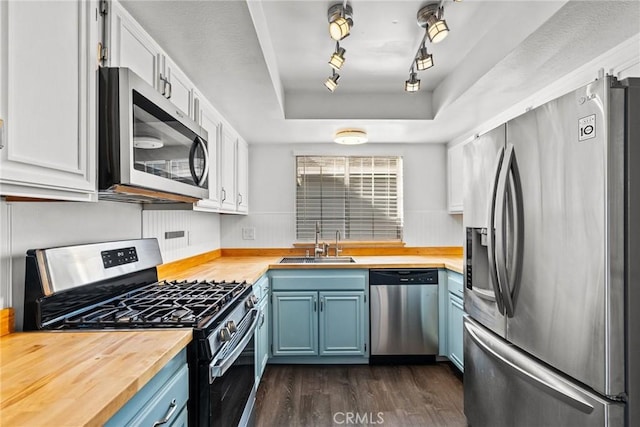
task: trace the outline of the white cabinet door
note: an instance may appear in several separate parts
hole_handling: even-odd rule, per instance
[[[237,211],[243,213],[248,213],[248,171],[249,167],[248,156],[248,145],[243,139],[238,139],[237,148],[237,166],[236,170],[237,186]]]
[[[113,1],[107,15],[109,36],[107,45],[108,53],[108,64],[113,67],[128,67],[152,86],[162,93],[165,89],[164,84],[160,79],[161,67],[160,61],[162,56],[161,49],[118,2]]]
[[[0,46],[2,95],[0,99],[4,129],[3,147],[0,153],[0,192],[5,195],[74,200],[96,200],[96,77],[98,65],[97,53],[99,24],[97,10],[97,2],[93,1],[0,1]]]
[[[209,199],[199,201],[196,205],[195,210],[219,211],[220,207],[220,201],[219,196],[220,192],[219,177],[219,144],[221,124],[220,116],[212,106],[201,97],[199,97],[199,102],[194,104],[198,111],[196,121],[208,132],[209,173],[208,183],[209,191]]]
[[[464,144],[459,144],[448,149],[447,164],[447,177],[448,199],[448,209],[449,213],[463,213],[463,148]]]
[[[167,80],[168,86],[165,92],[165,96],[169,99],[181,110],[190,117],[194,119],[193,102],[193,85],[186,76],[169,57],[165,55],[164,57],[164,74]]]
[[[221,139],[220,171],[221,187],[220,194],[221,206],[222,210],[229,212],[236,212],[236,184],[235,180],[237,144],[238,137],[226,126],[222,126]]]

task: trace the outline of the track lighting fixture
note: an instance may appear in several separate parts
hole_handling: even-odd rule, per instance
[[[338,41],[343,39],[348,36],[353,25],[352,10],[351,6],[347,5],[345,0],[344,3],[332,5],[328,10],[329,32],[332,39]]]
[[[415,66],[418,71],[422,71],[426,70],[430,68],[434,65],[433,59],[433,55],[428,53],[427,49],[424,42],[419,50],[417,55],[415,59]]]
[[[340,69],[344,63],[345,59],[344,55],[345,55],[346,51],[342,48],[339,46],[339,42],[336,42],[336,49],[335,51],[332,55],[329,61],[329,65],[334,69],[336,70],[340,70]]]
[[[410,73],[409,79],[405,81],[405,91],[409,93],[413,93],[417,92],[420,88],[420,79],[417,78],[417,73],[414,72],[413,67]]]
[[[340,77],[340,75],[335,72],[335,70],[332,71],[332,76],[328,77],[324,83],[325,87],[331,92],[334,92],[338,85],[338,81]]]
[[[443,8],[437,3],[431,3],[420,9],[417,15],[418,25],[426,29],[426,35],[431,43],[438,43],[446,38],[449,32],[448,26],[446,22],[443,18]]]

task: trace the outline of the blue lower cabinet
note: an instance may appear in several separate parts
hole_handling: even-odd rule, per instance
[[[319,324],[320,355],[365,355],[364,292],[319,292],[320,303]]]
[[[272,307],[273,316],[272,327],[273,331],[272,336],[273,356],[287,355],[291,356],[318,355],[318,293],[309,291],[299,292],[280,292],[274,291]]]
[[[448,348],[449,352],[448,357],[461,371],[464,371],[463,346],[463,315],[464,317],[463,301],[460,297],[452,292],[450,292],[449,295],[448,318]]]
[[[306,356],[361,356],[365,355],[365,337],[364,292],[353,291],[317,292],[308,291],[304,292],[273,291],[273,355]]]
[[[272,357],[269,363],[368,363],[368,353],[367,349],[369,320],[367,307],[368,287],[368,270],[279,270],[272,273],[272,317],[271,328]]]
[[[186,350],[183,350],[170,361],[104,425],[108,427],[113,426],[166,425],[171,426],[187,426],[187,402],[189,397],[188,368],[186,361]]]
[[[259,307],[261,314],[255,336],[256,360],[255,359],[256,379],[256,386],[258,385],[266,367],[269,356],[269,319],[268,298],[264,298],[259,302]]]

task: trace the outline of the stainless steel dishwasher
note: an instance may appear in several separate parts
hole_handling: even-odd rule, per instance
[[[369,276],[370,292],[370,327],[371,341],[370,363],[417,363],[434,361],[438,351],[438,269],[415,269],[407,270],[385,269],[372,269]]]

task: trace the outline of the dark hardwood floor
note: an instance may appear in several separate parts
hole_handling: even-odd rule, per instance
[[[256,415],[256,426],[261,427],[357,425],[403,426],[467,426],[463,411],[463,391],[462,382],[459,375],[454,374],[454,368],[445,362],[431,365],[381,366],[351,365],[268,365],[257,394]]]

